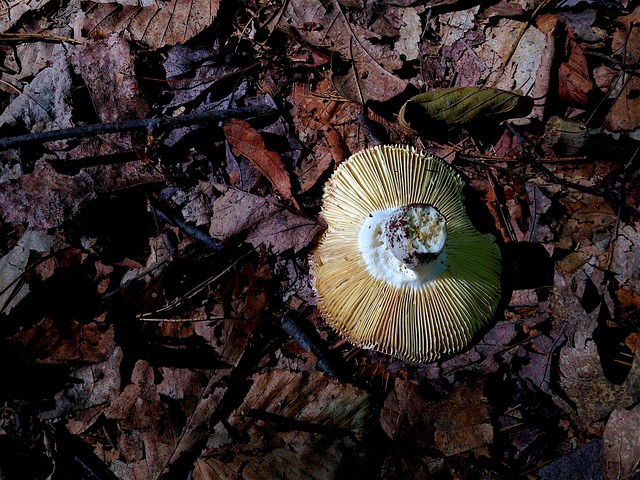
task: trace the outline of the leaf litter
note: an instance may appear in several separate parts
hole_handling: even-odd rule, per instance
[[[61,7],[35,2],[8,5],[0,24],[3,34],[26,32],[32,37],[4,50],[0,127],[3,137],[94,123],[267,104],[278,110],[268,116],[160,131],[78,138],[4,151],[0,184],[0,264],[2,405],[0,475],[4,478],[47,478],[54,470],[67,478],[88,464],[94,477],[131,479],[198,478],[353,478],[509,478],[527,476],[579,478],[590,471],[609,479],[637,476],[638,311],[639,244],[636,69],[640,37],[635,27],[640,8],[633,2],[499,2],[471,7],[454,2],[292,2],[212,2],[71,2]],[[310,285],[308,258],[324,226],[318,215],[324,182],[346,157],[377,141],[372,128],[383,130],[388,142],[411,144],[445,157],[467,180],[480,225],[502,244],[505,281],[503,306],[494,325],[466,352],[431,364],[409,364],[347,344],[319,317]],[[534,98],[534,112],[525,119],[445,125],[438,136],[405,130],[397,120],[403,103],[418,94],[453,87],[491,87]],[[75,456],[50,446],[81,442]]]

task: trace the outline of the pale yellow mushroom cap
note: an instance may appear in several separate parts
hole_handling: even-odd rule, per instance
[[[399,146],[379,146],[356,153],[343,162],[336,170],[325,186],[322,209],[328,227],[315,252],[315,263],[312,267],[319,309],[330,324],[355,345],[387,353],[409,361],[430,362],[443,355],[457,352],[468,346],[478,331],[493,319],[500,297],[500,250],[491,236],[479,233],[470,222],[463,205],[463,179],[442,160],[411,147]]]

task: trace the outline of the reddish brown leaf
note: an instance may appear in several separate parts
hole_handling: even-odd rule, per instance
[[[175,448],[176,439],[180,435],[182,425],[173,419],[168,407],[162,400],[155,381],[155,373],[153,367],[143,360],[137,362],[131,375],[131,383],[126,386],[118,398],[113,401],[104,412],[105,418],[116,421],[120,424],[121,430],[114,447],[119,450],[121,463],[118,467],[118,478],[135,479],[139,478],[154,479],[158,478]]]
[[[82,324],[74,321],[63,327],[58,327],[52,318],[45,318],[31,328],[26,328],[13,338],[16,343],[26,346],[43,364],[60,365],[67,365],[75,362],[94,363],[106,360],[111,353],[115,345],[115,333],[112,325],[105,331],[104,327],[96,323]]]
[[[234,154],[243,156],[252,162],[255,167],[270,181],[273,186],[286,200],[291,201],[294,206],[298,208],[297,202],[293,197],[291,190],[291,180],[279,154],[268,150],[262,137],[253,127],[243,120],[231,119],[224,123],[223,129]]]
[[[587,104],[589,99],[589,95],[593,89],[593,83],[591,80],[583,46],[577,43],[571,31],[569,29],[565,45],[565,49],[568,59],[560,65],[558,74],[559,88],[559,94],[560,98],[582,106]]]
[[[397,379],[394,391],[390,393],[385,402],[380,418],[381,425],[386,434],[397,444],[410,443],[415,446],[428,448],[432,445],[447,456],[455,455],[464,452],[472,452],[478,455],[486,454],[487,448],[493,440],[493,429],[490,422],[491,407],[482,393],[484,386],[482,381],[470,381],[456,390],[452,396],[439,402],[428,402],[423,399],[416,385],[412,382]]]

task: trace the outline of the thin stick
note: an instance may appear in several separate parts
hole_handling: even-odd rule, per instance
[[[82,44],[83,42],[76,40],[72,38],[63,36],[46,34],[28,33],[0,33],[0,43],[15,42],[27,42],[29,41],[34,42],[63,43],[61,42],[76,44]]]
[[[192,298],[206,288],[210,284],[216,281],[230,271],[245,258],[254,252],[256,250],[251,250],[244,253],[220,273],[210,277],[203,281],[181,296],[175,298],[170,302],[154,311],[140,314],[136,317],[139,319],[153,318],[157,314],[169,311],[180,305],[185,301]]]
[[[158,129],[170,129],[185,126],[218,121],[233,117],[243,118],[267,115],[276,112],[274,108],[264,105],[257,106],[243,107],[194,113],[187,115],[172,117],[151,118],[134,120],[110,122],[66,129],[49,131],[4,138],[0,138],[0,150],[12,148],[31,143],[39,143],[86,136],[135,130],[143,130],[154,131]]]

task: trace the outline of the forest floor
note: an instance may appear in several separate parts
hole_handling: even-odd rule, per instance
[[[638,358],[640,295],[640,5],[634,0],[516,0],[512,1],[412,0],[101,0],[16,0],[0,9],[0,146],[0,479],[381,479],[619,479],[637,477],[640,456],[640,362]],[[336,167],[353,153],[378,144],[409,144],[441,157],[464,177],[483,224],[477,228],[494,233],[503,253],[504,291],[497,319],[466,351],[429,363],[410,363],[347,343],[320,316],[309,279],[309,258],[325,227],[320,212],[323,186]],[[500,122],[481,115],[467,125],[441,118],[437,127],[408,131],[397,122],[401,106],[415,94],[451,87],[487,87],[507,91],[517,101],[534,98],[530,114]],[[412,125],[428,125],[433,111],[411,117]],[[19,136],[75,128],[56,137]],[[125,125],[107,123],[162,118]]]

